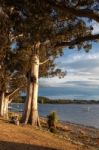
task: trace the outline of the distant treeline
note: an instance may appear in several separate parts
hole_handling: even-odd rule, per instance
[[[75,100],[68,99],[64,100],[66,99],[60,99],[54,100],[56,99],[53,100],[46,97],[42,97],[40,96],[38,100],[39,103],[46,104],[99,104],[99,100],[95,101],[97,100],[79,100],[73,99]]]
[[[38,101],[38,103],[43,104],[99,104],[99,100],[95,101],[97,100],[79,100],[73,99],[75,100],[68,99],[64,100],[66,99],[60,99],[54,100],[56,99],[53,100],[46,97],[39,96]],[[24,103],[26,99],[26,96],[20,96],[16,98],[13,100],[13,102],[18,103]]]

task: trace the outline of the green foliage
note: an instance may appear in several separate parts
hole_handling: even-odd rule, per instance
[[[58,75],[56,76],[62,77],[66,74],[57,68],[56,67],[54,60],[58,57],[63,55],[63,48],[61,47],[54,48],[56,47],[54,46],[58,44],[56,43],[61,43],[65,41],[70,41],[73,39],[78,38],[82,36],[90,35],[92,31],[90,27],[86,25],[86,21],[79,17],[63,12],[63,8],[62,10],[56,5],[65,5],[69,7],[69,6],[73,6],[77,7],[77,9],[83,6],[83,7],[90,8],[94,3],[95,2],[83,1],[55,1],[51,0],[51,1],[32,0],[26,1],[28,0],[13,1],[7,0],[9,1],[3,0],[5,1],[0,1],[3,8],[4,14],[5,17],[7,15],[9,19],[5,18],[5,20],[9,22],[9,26],[7,25],[8,32],[10,44],[16,42],[17,46],[15,56],[14,66],[16,70],[22,73],[26,74],[30,71],[31,65],[31,55],[35,53],[39,54],[40,61],[43,62],[44,60],[49,58],[50,60],[45,64],[40,67],[40,72],[39,76],[41,77],[52,76]],[[85,46],[84,42],[78,42],[76,44],[78,48],[79,49],[83,48],[87,49],[90,48]],[[39,50],[35,48],[37,46],[35,46],[39,41],[40,45]],[[1,17],[1,23],[5,23],[2,19],[2,15]],[[75,48],[75,46],[71,44],[70,47]],[[4,27],[3,30],[4,32]]]
[[[49,131],[56,134],[57,133],[57,129],[55,127],[52,127],[48,130],[51,130]]]

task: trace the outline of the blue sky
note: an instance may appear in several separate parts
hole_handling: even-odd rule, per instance
[[[62,69],[67,71],[67,75],[64,78],[60,79],[58,77],[43,79],[42,78],[39,80],[40,86],[39,95],[46,96],[47,96],[54,99],[55,98],[64,98],[75,99],[73,98],[82,99],[99,99],[99,43],[93,43],[92,46],[93,44],[92,48],[89,53],[84,52],[84,50],[79,51],[75,49],[75,50],[68,49],[64,49],[64,55],[56,60],[56,63],[58,67]],[[93,23],[93,28],[94,26],[93,34],[98,33],[99,33],[99,25],[94,22]]]

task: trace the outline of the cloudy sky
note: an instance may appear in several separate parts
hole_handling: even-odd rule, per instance
[[[54,99],[55,98],[63,98],[76,99],[74,98],[81,99],[99,99],[99,43],[93,43],[93,46],[89,53],[84,52],[84,50],[79,51],[75,49],[75,50],[64,49],[64,56],[61,57],[56,60],[56,63],[58,67],[62,69],[67,71],[67,75],[64,78],[60,79],[57,77],[44,79],[40,79],[40,86],[39,95],[46,96],[47,96]],[[93,28],[94,26],[93,34],[99,33],[99,25],[94,22],[93,23]]]

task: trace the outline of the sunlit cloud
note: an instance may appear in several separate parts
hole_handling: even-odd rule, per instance
[[[91,33],[95,34],[98,34],[99,32],[99,23],[95,22],[94,20],[92,24],[93,28],[93,32]]]

